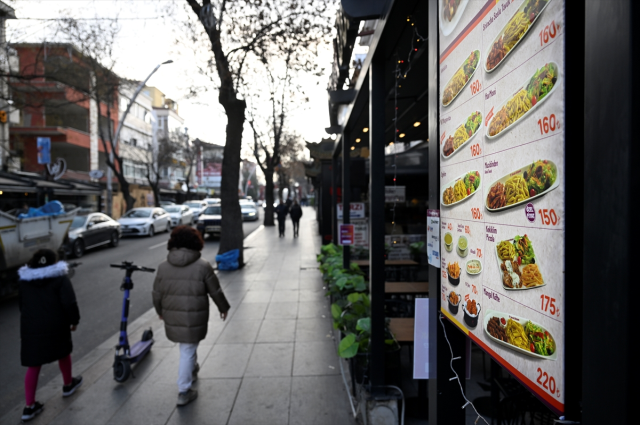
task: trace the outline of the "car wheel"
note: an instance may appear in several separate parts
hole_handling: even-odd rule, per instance
[[[119,243],[119,236],[118,232],[114,232],[116,231],[112,232],[110,240],[110,246],[113,247],[117,247]]]
[[[153,237],[155,234],[154,226],[152,224],[149,229],[148,234],[149,237]]]
[[[85,247],[84,243],[81,239],[77,239],[74,243],[72,249],[73,255],[77,258],[78,258],[82,257],[85,251]]]

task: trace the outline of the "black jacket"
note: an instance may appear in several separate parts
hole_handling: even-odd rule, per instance
[[[289,214],[294,221],[300,220],[303,214],[302,209],[299,204],[295,204],[291,206]]]
[[[75,295],[72,285],[67,275],[68,267],[65,262],[59,262],[51,266],[33,269],[25,266],[19,270],[20,279],[19,290],[19,305],[21,313],[21,362],[23,366],[40,366],[64,358],[72,352],[72,343],[70,326],[79,324],[80,317]]]
[[[286,204],[282,203],[277,206],[276,205],[275,211],[277,215],[277,219],[281,221],[285,220],[289,210]]]

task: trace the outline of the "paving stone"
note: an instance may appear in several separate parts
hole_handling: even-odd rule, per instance
[[[298,302],[299,298],[299,290],[283,290],[281,291],[277,291],[273,293],[272,300],[274,302]]]
[[[256,342],[258,343],[279,342],[293,342],[295,338],[296,319],[272,319],[272,320],[263,320]]]
[[[291,383],[291,377],[272,377],[270,378],[247,378],[243,379],[238,394],[228,425],[285,425],[289,423],[289,410]]]
[[[267,308],[269,304],[265,302],[266,303],[244,303],[240,304],[237,308],[231,310],[231,316],[228,320],[238,321],[239,320],[261,320],[264,318]]]
[[[187,405],[174,410],[172,415],[166,425],[204,424],[211,425],[226,425],[228,420],[241,383],[241,379],[199,379],[196,385],[198,393],[198,398],[194,401]]]
[[[199,379],[216,378],[241,378],[244,374],[249,359],[253,348],[253,344],[216,344],[209,353],[209,355],[200,362],[201,368],[199,374]]]
[[[251,377],[291,376],[294,344],[292,343],[267,343],[255,345],[244,376]]]
[[[332,321],[328,318],[320,318],[300,319],[300,317],[297,321],[295,339],[296,342],[316,341],[325,341],[331,338],[332,330],[333,332]]]
[[[341,375],[328,376],[294,377],[292,381],[290,412],[290,424],[303,425],[325,425],[330,424],[355,425],[356,421],[353,417],[347,393]]]
[[[262,321],[257,320],[235,321],[231,319],[216,342],[223,344],[240,343],[253,343],[255,340]]]
[[[136,424],[155,425],[164,425],[167,421],[176,407],[177,395],[178,395],[177,386],[165,383],[156,383],[153,385],[143,385],[136,391],[132,395],[109,421],[108,425]]]
[[[325,298],[322,302],[318,301],[300,302],[299,305],[298,318],[320,318],[323,316],[330,317],[329,300]]]
[[[278,279],[274,288],[276,292],[284,290],[298,290],[299,288],[299,281],[296,279]]]
[[[298,303],[296,302],[271,302],[267,310],[265,318],[268,319],[293,319],[297,317]]]
[[[325,291],[320,288],[317,290],[300,290],[300,298],[299,298],[301,302],[314,301],[322,302],[326,299],[325,295]]]
[[[333,340],[325,341],[297,342],[295,344],[294,358],[293,376],[329,375],[340,374],[337,353],[337,349]]]
[[[269,290],[266,291],[262,290],[249,290],[243,299],[242,298],[242,303],[269,303],[273,291]]]

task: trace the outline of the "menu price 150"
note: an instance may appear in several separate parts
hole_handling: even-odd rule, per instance
[[[549,225],[556,226],[559,222],[560,221],[554,209],[540,209],[539,208],[538,213],[541,219],[543,225]]]

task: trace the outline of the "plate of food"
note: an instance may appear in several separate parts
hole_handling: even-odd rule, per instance
[[[484,68],[487,73],[495,71],[499,66],[519,44],[529,32],[551,0],[528,0],[523,3],[501,31],[497,35],[487,52],[484,64]],[[554,26],[553,30],[556,30]]]
[[[527,235],[516,236],[512,239],[500,241],[496,246],[496,254],[502,278],[503,286],[506,290],[523,290],[541,287],[546,285],[541,273],[539,261],[535,254],[532,243]]]
[[[459,295],[456,292],[452,291],[449,294],[448,299],[449,309],[452,314],[455,315],[458,313],[460,301],[461,299]]]
[[[441,0],[441,6],[439,16],[440,24],[440,28],[444,36],[451,34],[457,25],[469,1],[470,0]]]
[[[469,327],[474,328],[477,326],[479,316],[481,309],[481,305],[472,299],[468,299],[462,306],[464,314],[464,321]]]
[[[446,251],[451,252],[452,250],[452,246],[453,238],[451,233],[449,232],[447,232],[444,237],[445,247]]]
[[[476,193],[480,185],[480,175],[478,170],[473,170],[461,175],[451,182],[445,185],[441,195],[441,201],[444,206],[452,206],[467,199]]]
[[[549,62],[540,68],[517,89],[513,93],[510,97],[497,108],[497,112],[490,120],[486,130],[486,137],[490,140],[497,138],[508,130],[512,129],[516,124],[523,121],[525,117],[529,115],[550,96],[558,85],[559,75],[559,68],[557,64],[553,62]]]
[[[442,106],[449,106],[471,79],[478,67],[478,63],[480,58],[480,50],[473,50],[470,54],[464,61],[445,86],[442,98]]]
[[[466,264],[466,270],[467,274],[472,275],[477,275],[481,273],[482,271],[482,264],[481,260],[477,259],[471,259],[473,260],[468,260]]]
[[[458,239],[456,250],[459,256],[463,258],[467,256],[469,251],[468,246],[468,241],[466,237],[467,236],[461,235]]]
[[[448,263],[447,268],[447,273],[449,282],[453,285],[457,286],[460,282],[460,277],[461,271],[458,262],[453,262],[455,263]]]
[[[450,157],[473,139],[479,131],[482,124],[482,113],[479,111],[475,111],[464,120],[456,129],[453,135],[450,135],[443,146],[441,153],[443,158],[446,159]]]
[[[485,200],[485,206],[488,211],[495,212],[514,207],[531,201],[548,193],[558,187],[559,183],[557,167],[555,163],[549,160],[537,160],[514,171],[502,177],[491,184]]]
[[[555,340],[551,334],[543,326],[528,319],[492,310],[487,310],[484,315],[484,330],[491,339],[497,343],[526,355],[547,360],[557,360],[557,348]]]

